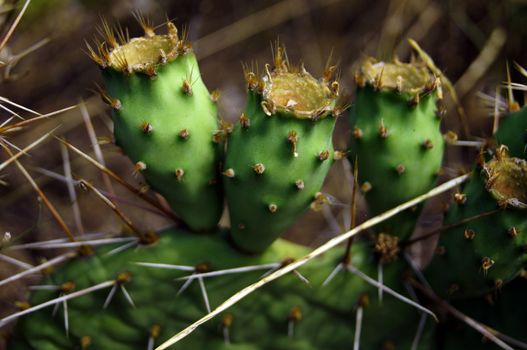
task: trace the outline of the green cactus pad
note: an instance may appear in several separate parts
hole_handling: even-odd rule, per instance
[[[333,160],[332,132],[335,125],[334,113],[336,93],[325,79],[319,82],[303,69],[296,69],[280,59],[282,51],[278,50],[276,67],[261,80],[256,79],[254,73],[247,73],[249,86],[247,107],[229,138],[224,167],[224,183],[230,214],[233,240],[243,250],[249,252],[261,252],[286,230],[311,203],[320,189]]]
[[[499,128],[495,136],[498,143],[507,145],[509,152],[512,157],[517,157],[525,159],[527,158],[527,107],[523,107],[521,110],[507,115],[500,121]]]
[[[150,186],[164,196],[177,214],[191,229],[200,231],[215,228],[224,206],[218,179],[218,168],[220,160],[219,147],[211,139],[218,128],[217,109],[201,78],[196,58],[186,41],[178,38],[176,28],[169,23],[169,34],[146,36],[118,44],[112,34],[107,34],[107,43],[113,48],[98,58],[103,69],[103,77],[107,92],[102,93],[113,108],[114,133],[116,142],[136,165],[135,171],[142,173]]]
[[[126,273],[107,308],[102,309],[111,287],[93,292],[68,301],[69,337],[65,334],[62,308],[54,318],[49,307],[20,319],[9,348],[13,350],[24,349],[53,350],[82,348],[80,344],[90,339],[91,345],[82,349],[145,349],[152,334],[156,346],[207,313],[199,282],[195,279],[186,290],[176,295],[184,282],[176,279],[194,272],[139,266],[137,262],[196,266],[197,271],[204,271],[207,266],[213,271],[239,267],[282,262],[308,253],[306,248],[281,240],[276,241],[263,255],[251,256],[240,253],[227,243],[226,232],[210,235],[196,235],[180,230],[170,230],[162,233],[156,245],[140,247],[109,255],[114,246],[101,249],[93,256],[72,261],[42,281],[43,285],[62,285],[72,281],[77,291],[111,280]],[[298,271],[310,281],[308,285],[293,274],[287,275],[258,290],[237,304],[221,317],[207,323],[176,345],[174,349],[235,349],[239,350],[276,349],[347,349],[353,341],[357,306],[364,306],[361,340],[361,348],[377,349],[387,342],[396,346],[410,343],[416,331],[419,312],[412,307],[386,294],[382,305],[376,300],[377,290],[349,272],[340,272],[324,287],[322,283],[342,259],[343,249],[338,248],[304,266]],[[272,266],[261,270],[203,278],[211,308],[216,307],[235,292],[255,281]],[[351,264],[371,276],[375,274],[376,266],[371,263],[367,245],[358,242],[353,246]],[[402,290],[401,275],[406,267],[401,261],[385,268],[385,284],[397,290]],[[61,291],[40,291],[33,293],[31,304],[38,304],[57,297]],[[121,289],[122,284],[133,300],[135,307],[130,305]],[[224,335],[227,328],[231,345],[226,345]]]
[[[351,110],[350,119],[352,134],[349,157],[353,163],[357,158],[358,166],[359,180],[363,185],[366,200],[372,215],[381,213],[429,190],[434,186],[442,161],[444,146],[436,105],[436,101],[441,94],[438,78],[434,78],[423,63],[404,64],[399,62],[391,63],[378,62],[371,58],[364,61],[356,77],[358,86],[356,98]],[[408,211],[385,223],[384,231],[404,239],[412,233],[419,211]]]
[[[527,194],[527,161],[516,158],[509,158],[502,148],[494,159],[486,163],[481,175],[476,169],[463,191],[466,201],[452,205],[447,214],[445,225],[455,225],[450,229],[441,233],[438,254],[427,269],[426,273],[437,294],[454,298],[481,295],[501,286],[516,277],[527,260],[527,215],[525,201]]]
[[[524,300],[527,293],[527,279],[523,278],[517,278],[506,286],[498,293],[477,298],[465,299],[452,305],[464,314],[483,324],[496,330],[505,335],[523,343],[527,343],[527,312],[525,312],[525,305]],[[450,319],[439,328],[438,337],[441,341],[436,348],[438,350],[443,350],[471,349],[475,348],[484,350],[491,349],[501,349],[498,346],[478,332],[459,320]],[[507,341],[513,348],[517,348],[514,343]]]

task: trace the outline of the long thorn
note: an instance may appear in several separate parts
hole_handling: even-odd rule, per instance
[[[192,283],[193,279],[189,279],[185,281],[185,282],[180,288],[176,294],[176,296],[178,296],[182,294],[190,285]]]
[[[121,290],[129,304],[134,308],[135,308],[135,304],[129,293],[123,284],[120,285]]]
[[[200,288],[203,298],[208,314],[209,313],[211,312],[208,296],[205,286],[203,278],[199,277],[198,276],[198,280]]]
[[[76,252],[70,252],[60,255],[44,263],[31,268],[9,277],[3,280],[0,280],[0,286],[4,285],[17,280],[21,279],[21,278],[34,273],[39,272],[47,268],[55,265],[59,263],[77,256],[79,254]]]
[[[58,303],[62,303],[63,301],[73,299],[93,292],[99,290],[107,288],[113,285],[115,285],[115,281],[112,280],[110,281],[103,282],[88,288],[64,295],[60,297],[34,306],[16,313],[8,316],[0,320],[0,327],[1,327],[14,320],[20,317],[34,312],[47,307]]]
[[[268,264],[256,265],[227,269],[208,272],[202,273],[198,273],[183,277],[177,279],[182,280],[192,279],[200,277],[203,278],[233,274],[243,273],[252,271],[256,271],[264,269],[274,268],[281,265],[279,263],[270,263]],[[194,270],[194,268],[191,269]],[[170,266],[172,265],[167,265]]]
[[[354,337],[353,350],[359,350],[360,348],[360,339],[362,326],[363,312],[363,308],[364,307],[360,306],[357,308],[356,315],[355,332]]]
[[[118,253],[136,245],[140,242],[139,241],[138,239],[135,239],[131,241],[122,245],[111,250],[104,255],[109,256],[110,256]]]
[[[438,318],[433,312],[419,304],[408,298],[396,292],[390,288],[384,285],[380,284],[375,280],[362,272],[353,266],[348,264],[347,268],[350,272],[356,275],[370,284],[382,289],[387,293],[404,302],[428,314],[434,318],[438,322],[439,322]]]
[[[0,260],[11,264],[19,267],[26,270],[34,267],[34,266],[19,260],[6,255],[0,254]]]
[[[422,313],[421,315],[416,334],[412,343],[411,350],[417,350],[423,333],[426,322],[427,317],[425,313]]]
[[[92,240],[81,240],[73,242],[55,242],[33,246],[32,249],[38,250],[53,249],[76,248],[81,247],[86,245],[95,246],[105,245],[119,243],[123,242],[132,243],[137,243],[137,238],[133,237],[118,237],[116,238],[108,238]]]
[[[339,263],[328,276],[324,281],[323,280],[322,286],[325,286],[331,282],[336,275],[342,270],[344,266],[343,263]]]
[[[112,288],[107,296],[103,305],[103,309],[106,309],[109,305],[117,289],[117,284],[113,283],[113,287]]]
[[[137,262],[133,263],[140,266],[167,269],[171,269],[183,271],[194,271],[195,267],[192,266],[180,265],[165,264],[159,263]]]
[[[68,307],[67,300],[63,300],[63,305],[64,319],[64,323],[66,335],[69,335],[69,322],[68,311]]]

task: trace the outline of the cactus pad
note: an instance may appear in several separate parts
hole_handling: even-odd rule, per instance
[[[523,107],[521,110],[507,115],[501,120],[498,131],[495,136],[498,143],[507,145],[510,156],[526,159],[527,157],[527,107]]]
[[[114,134],[116,142],[136,165],[134,170],[143,174],[150,186],[164,196],[183,221],[193,230],[207,230],[216,226],[222,211],[223,201],[218,180],[219,153],[218,146],[211,139],[218,128],[216,116],[218,110],[201,78],[197,62],[188,42],[179,38],[175,27],[169,22],[167,35],[147,35],[129,40],[123,38],[119,43],[111,29],[106,29],[106,46],[112,49],[102,51],[95,59],[102,66],[104,83],[108,92],[102,92],[104,99],[113,107]]]
[[[472,178],[463,190],[466,201],[452,205],[446,217],[446,226],[452,225],[452,228],[441,233],[439,253],[427,269],[427,274],[433,287],[439,294],[455,297],[482,295],[494,289],[500,289],[502,285],[516,277],[527,260],[527,217],[526,213],[527,179],[527,161],[516,158],[509,157],[502,146],[493,159],[486,163],[481,174],[475,169]]]
[[[333,160],[332,134],[335,123],[335,100],[338,93],[338,83],[323,79],[318,81],[302,68],[295,68],[282,58],[282,49],[277,49],[275,67],[261,80],[252,72],[246,72],[249,88],[247,107],[229,138],[224,169],[224,183],[230,214],[233,240],[243,251],[258,252],[262,251],[290,226],[315,198],[320,189]]]
[[[281,265],[308,252],[305,248],[278,239],[264,254],[257,256],[241,255],[228,244],[225,232],[213,235],[195,235],[178,229],[162,233],[157,244],[128,250],[114,254],[108,254],[114,247],[101,249],[93,256],[73,261],[42,281],[44,285],[74,286],[66,292],[79,291],[106,281],[115,281],[115,294],[104,310],[112,285],[68,301],[69,335],[65,334],[62,311],[53,318],[50,308],[41,310],[20,320],[10,346],[12,350],[25,349],[53,350],[81,348],[86,349],[146,349],[150,337],[156,346],[179,330],[206,314],[207,310],[199,280],[195,279],[183,292],[177,293],[185,282],[174,279],[197,273],[258,265],[262,269],[213,277],[203,277],[203,283],[212,309],[238,290],[257,280],[264,272]],[[396,345],[409,344],[417,327],[418,311],[396,299],[386,296],[382,306],[375,300],[376,289],[353,274],[340,272],[325,287],[321,284],[342,259],[343,249],[336,249],[300,268],[299,272],[311,282],[307,285],[294,274],[285,276],[257,291],[230,309],[220,318],[204,325],[174,347],[186,349],[295,349],[348,348],[353,339],[357,307],[363,307],[361,346],[368,349],[379,348],[386,342]],[[351,264],[371,276],[376,268],[370,261],[368,247],[360,242],[353,246]],[[386,266],[385,283],[394,289],[402,289],[400,277],[405,267],[403,263]],[[34,292],[31,302],[36,304],[58,297],[60,290]],[[178,265],[172,269],[137,265],[137,262]],[[122,287],[135,305],[130,305]],[[190,271],[176,270],[183,265]],[[91,345],[82,347],[83,342]]]
[[[437,112],[436,103],[441,94],[439,79],[433,76],[423,63],[417,62],[407,64],[398,62],[390,63],[378,62],[370,57],[363,62],[356,76],[357,94],[350,116],[352,135],[349,157],[352,162],[357,158],[359,179],[366,191],[365,197],[372,215],[376,215],[423,193],[432,188],[441,165],[443,155],[444,143],[439,127],[440,119]],[[386,232],[398,236],[403,239],[411,235],[417,216],[416,211],[404,213],[386,223]]]

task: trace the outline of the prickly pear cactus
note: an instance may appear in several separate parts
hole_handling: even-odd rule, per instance
[[[223,174],[225,190],[230,213],[233,240],[242,250],[250,252],[261,252],[293,223],[315,198],[333,161],[332,133],[335,125],[338,82],[331,82],[331,74],[318,81],[301,67],[292,67],[283,56],[283,50],[278,47],[275,59],[275,66],[260,80],[253,72],[245,72],[248,83],[248,98],[246,110],[229,137]]]
[[[472,178],[458,196],[458,200],[450,207],[444,224],[451,228],[441,233],[437,255],[426,271],[430,282],[438,294],[451,297],[465,297],[485,294],[494,289],[498,290],[507,282],[516,277],[527,260],[527,161],[508,156],[505,147],[501,147],[493,159],[486,163],[481,172],[477,169],[473,172]]]
[[[444,143],[440,129],[440,120],[436,103],[441,97],[439,78],[433,76],[422,62],[405,63],[395,62],[391,63],[379,62],[372,58],[364,60],[356,75],[357,89],[355,102],[351,108],[350,119],[352,134],[349,157],[353,163],[357,158],[359,178],[366,200],[372,215],[379,214],[429,190],[434,186],[443,157]],[[384,232],[398,236],[402,240],[412,233],[418,213],[409,211],[385,223]]]
[[[276,241],[266,252],[259,256],[241,254],[228,243],[226,232],[210,235],[195,235],[182,230],[162,232],[158,243],[113,254],[110,247],[99,250],[96,255],[73,261],[42,281],[42,285],[57,285],[57,290],[42,290],[35,292],[30,301],[35,305],[59,296],[79,292],[91,287],[91,291],[67,301],[68,318],[68,331],[66,333],[63,310],[53,318],[50,308],[41,310],[20,320],[10,346],[12,350],[24,349],[53,350],[64,349],[151,349],[207,312],[208,307],[214,308],[235,292],[258,279],[264,273],[308,252],[306,248],[281,240]],[[338,349],[348,348],[353,341],[357,309],[362,314],[360,344],[364,349],[378,349],[387,344],[398,347],[410,345],[417,327],[418,311],[396,299],[386,296],[381,306],[376,299],[376,289],[351,273],[342,271],[323,287],[323,282],[342,260],[343,249],[337,249],[301,268],[298,272],[310,281],[308,285],[294,274],[286,276],[261,289],[229,310],[221,319],[201,327],[174,347],[184,349],[298,349],[306,350],[327,348]],[[367,245],[355,243],[352,252],[351,266],[371,276],[377,267],[371,263]],[[387,266],[385,273],[386,285],[401,291],[401,274],[406,268],[403,263]],[[236,273],[220,273],[226,269],[245,267],[247,271]],[[194,279],[189,284],[179,278],[193,275]],[[206,272],[221,274],[207,277]],[[106,283],[101,289],[93,288]]]
[[[523,107],[521,110],[507,115],[500,121],[499,128],[495,136],[498,143],[507,145],[511,156],[526,159],[527,157],[527,107]]]
[[[527,279],[524,277],[518,277],[505,286],[499,293],[493,293],[483,297],[467,299],[453,303],[453,306],[457,308],[466,315],[520,342],[527,343],[527,334],[525,330],[527,323],[527,313],[525,312],[524,299],[527,292]],[[450,319],[438,327],[438,339],[441,339],[437,346],[436,350],[452,350],[472,348],[485,349],[501,349],[499,347],[474,330],[469,328],[464,324],[456,320]],[[513,343],[510,344],[516,348]]]
[[[176,27],[168,22],[168,35],[156,35],[151,28],[146,28],[144,37],[128,40],[121,32],[118,36],[107,25],[103,25],[106,42],[99,44],[99,53],[91,51],[92,57],[102,68],[104,83],[108,91],[101,91],[104,100],[112,106],[115,138],[116,142],[135,163],[135,171],[143,174],[151,187],[163,195],[175,211],[191,229],[201,231],[215,227],[222,212],[223,204],[218,178],[220,156],[218,145],[213,142],[213,135],[217,130],[217,108],[201,78],[196,58],[185,38],[179,38]]]

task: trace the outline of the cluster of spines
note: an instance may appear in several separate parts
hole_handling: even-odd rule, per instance
[[[167,33],[166,37],[170,40],[172,48],[168,53],[160,49],[158,62],[139,69],[130,64],[123,53],[115,52],[115,50],[131,41],[128,30],[118,25],[113,27],[109,25],[106,20],[102,20],[101,24],[97,29],[99,36],[94,39],[93,45],[86,41],[86,47],[88,55],[101,69],[112,67],[122,72],[130,74],[134,72],[140,72],[152,77],[157,75],[157,66],[164,64],[175,59],[180,55],[184,55],[192,50],[192,45],[188,38],[188,29],[184,28],[180,37],[176,26],[170,21],[166,21]],[[140,24],[143,29],[145,38],[150,38],[156,36],[155,28],[150,21],[139,13],[135,13],[134,17]],[[186,82],[187,92],[191,94],[191,84],[185,79],[183,90]],[[112,54],[117,57],[111,58]]]

